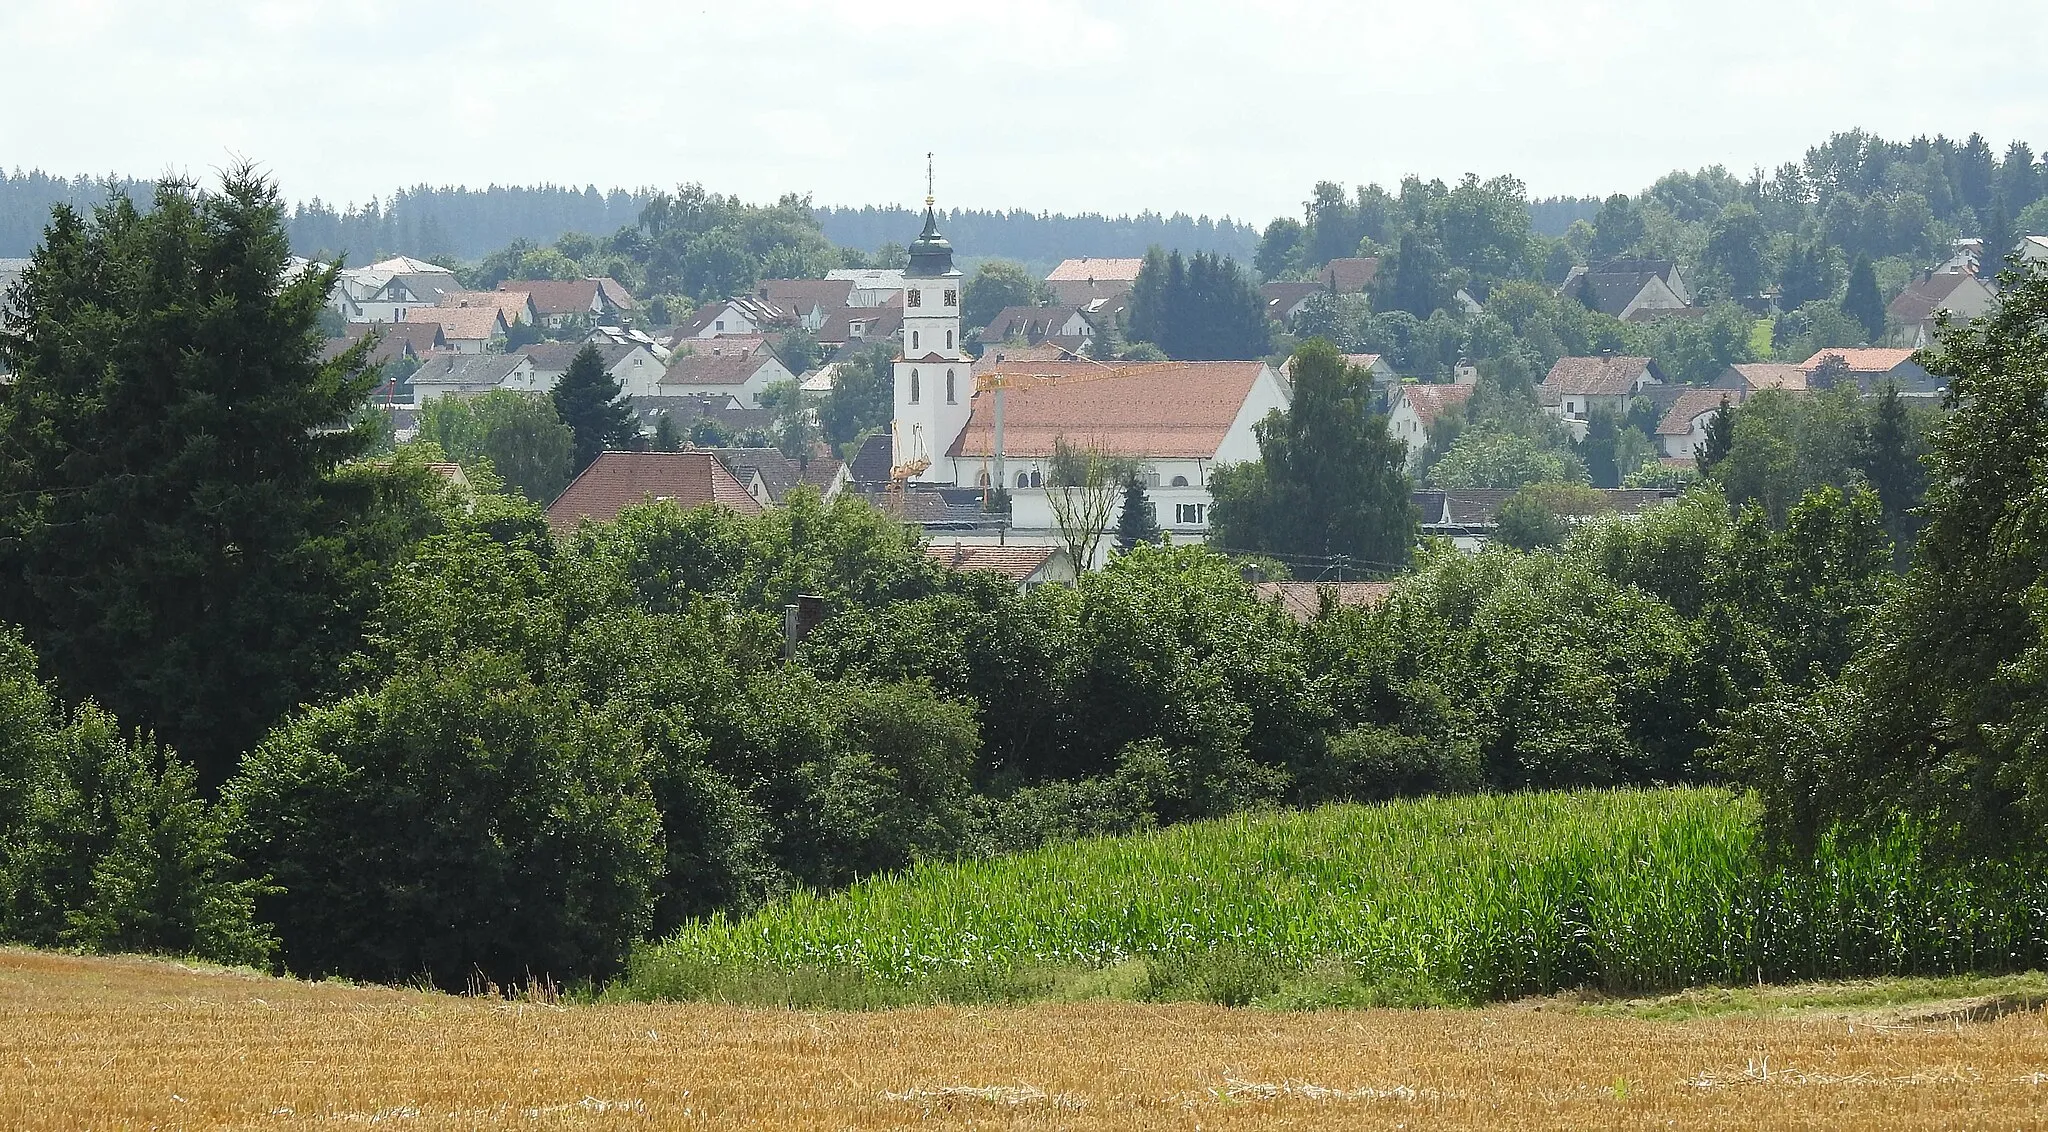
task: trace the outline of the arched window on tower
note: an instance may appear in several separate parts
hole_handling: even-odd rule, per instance
[[[956,379],[954,370],[948,369],[946,373],[945,386],[946,404],[957,404],[956,393]]]
[[[919,348],[919,333],[914,330],[911,334],[911,345],[913,352]]]
[[[918,371],[914,369],[910,372],[909,403],[916,404],[920,402],[920,380]]]
[[[955,340],[955,332],[949,329],[946,333],[946,347],[949,351],[954,348]]]

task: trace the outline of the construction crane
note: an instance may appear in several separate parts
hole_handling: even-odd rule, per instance
[[[909,457],[899,463],[893,464],[890,473],[890,484],[887,495],[897,503],[899,512],[908,481],[930,469],[931,462],[925,451],[921,426],[912,424],[909,445],[905,444],[898,425],[893,427],[895,434],[892,440],[892,449]]]
[[[978,375],[975,379],[974,393],[978,395],[985,392],[992,394],[993,458],[993,478],[990,483],[997,488],[1005,488],[1005,390],[1027,379],[1033,388],[1058,387],[1132,376],[1158,363],[1112,366],[1089,359],[1076,359],[1090,362],[1099,369],[1072,374],[1044,374],[995,370]],[[988,493],[985,487],[984,502]]]

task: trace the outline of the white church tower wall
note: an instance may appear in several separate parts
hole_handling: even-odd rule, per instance
[[[924,231],[909,247],[909,267],[904,276],[904,318],[900,354],[894,369],[894,463],[899,467],[922,462],[927,465],[912,478],[920,482],[950,484],[954,482],[953,462],[945,454],[968,423],[973,393],[972,365],[962,343],[960,305],[964,280],[961,272],[953,266],[951,245],[938,230],[932,195],[927,195]]]

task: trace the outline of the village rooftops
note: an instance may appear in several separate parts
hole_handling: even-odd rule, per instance
[[[410,323],[438,323],[448,341],[486,341],[506,331],[505,318],[495,306],[453,307],[449,306],[414,307],[403,312],[403,321]]]
[[[927,557],[951,570],[995,572],[1018,582],[1029,581],[1041,575],[1054,558],[1065,552],[1051,545],[975,545],[956,543],[952,545],[929,545],[925,550]]]
[[[1418,418],[1422,429],[1427,432],[1436,421],[1447,413],[1463,406],[1469,401],[1476,387],[1470,384],[1405,384],[1400,386],[1398,395],[1406,400]]]
[[[1005,381],[1005,455],[1024,458],[1051,457],[1057,440],[1111,454],[1159,458],[1212,459],[1237,421],[1256,382],[1270,370],[1261,361],[1173,362],[1113,366],[1092,362],[1031,362],[992,371]],[[968,422],[946,454],[958,458],[991,457],[994,453],[992,393],[975,393]]]
[[[1828,348],[1820,350],[1799,365],[1810,375],[1830,356],[1840,357],[1851,373],[1884,374],[1912,360],[1915,352],[1911,349],[1889,348]]]
[[[1378,257],[1345,257],[1331,260],[1317,272],[1317,285],[1343,293],[1362,293],[1375,281],[1380,261]]]
[[[744,385],[772,360],[772,354],[726,354],[696,353],[675,355],[661,378],[662,385],[702,386],[707,385]]]
[[[684,510],[713,503],[743,514],[758,514],[763,509],[734,475],[709,451],[695,450],[676,453],[650,452],[604,452],[570,484],[548,509],[548,521],[556,527],[570,527],[585,519],[602,522],[612,521],[626,508],[653,501],[670,501]]]
[[[1544,388],[1558,394],[1578,396],[1629,396],[1638,391],[1636,383],[1647,371],[1652,378],[1662,381],[1661,372],[1651,358],[1638,356],[1609,355],[1594,357],[1563,357],[1555,363],[1542,384]]]
[[[1104,258],[1082,257],[1065,259],[1045,277],[1047,282],[1135,282],[1144,261],[1140,258]]]
[[[1807,371],[1801,366],[1785,363],[1738,363],[1729,367],[1744,390],[1752,392],[1767,389],[1775,389],[1791,392],[1805,392],[1808,388]]]
[[[1393,583],[1357,582],[1268,581],[1254,584],[1254,592],[1260,600],[1277,604],[1298,623],[1307,624],[1321,616],[1327,600],[1331,608],[1373,608],[1386,599],[1394,589]]]

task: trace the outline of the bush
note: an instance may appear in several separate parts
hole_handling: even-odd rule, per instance
[[[88,703],[63,720],[48,689],[35,679],[34,657],[12,631],[0,632],[0,937],[42,946],[188,955],[232,963],[264,964],[275,942],[252,914],[260,883],[232,879],[237,865],[226,851],[220,823],[198,794],[194,770],[146,738],[125,739],[114,717]]]
[[[643,777],[640,749],[627,729],[552,689],[534,686],[510,659],[481,651],[393,678],[376,691],[305,713],[278,729],[247,760],[225,795],[235,845],[255,873],[267,873],[283,886],[260,904],[280,927],[285,964],[297,973],[395,981],[426,975],[445,988],[462,987],[475,971],[503,984],[542,974],[560,980],[609,975],[647,926],[652,885],[661,867],[660,826]]]

